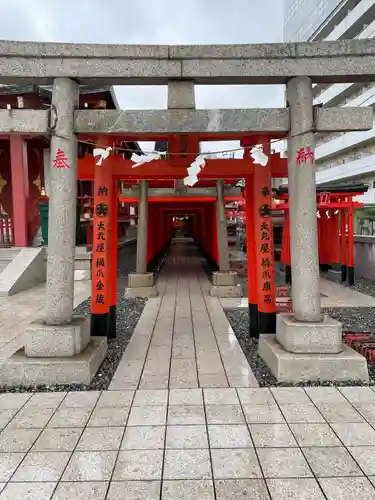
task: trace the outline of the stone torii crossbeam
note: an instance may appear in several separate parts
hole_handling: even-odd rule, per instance
[[[31,325],[26,332],[25,347],[0,366],[0,384],[6,385],[83,382],[88,384],[106,355],[106,338],[90,338],[87,318],[73,318],[73,278],[75,237],[77,157],[77,134],[116,135],[125,134],[149,140],[161,134],[192,134],[213,140],[229,133],[232,139],[240,139],[245,135],[284,137],[288,134],[288,157],[293,315],[279,314],[277,320],[276,335],[261,335],[259,352],[278,379],[290,381],[309,379],[368,379],[367,366],[364,358],[342,344],[341,325],[321,313],[319,283],[314,158],[315,144],[314,133],[371,129],[373,124],[373,110],[364,108],[313,108],[313,83],[361,82],[374,81],[375,43],[372,39],[332,42],[219,46],[156,46],[86,45],[0,41],[0,83],[30,82],[40,84],[53,84],[52,110],[0,110],[0,134],[51,135],[51,157],[56,158],[57,151],[62,151],[69,168],[51,168],[50,176],[51,194],[47,275],[46,316]],[[77,110],[79,84],[104,84],[133,85],[169,85],[170,91],[169,110],[115,111]],[[194,110],[194,84],[204,85],[241,84],[285,84],[289,109],[274,109]],[[308,151],[308,155],[301,159],[301,151]],[[298,352],[289,347],[298,344]],[[300,341],[292,342],[297,335]]]

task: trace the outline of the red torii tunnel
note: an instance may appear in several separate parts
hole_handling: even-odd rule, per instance
[[[230,272],[229,262],[223,267],[222,224],[218,202],[218,194],[203,196],[194,195],[195,188],[218,188],[217,180],[224,186],[234,186],[239,179],[245,179],[246,188],[241,195],[222,197],[222,205],[234,201],[245,202],[247,245],[248,292],[250,324],[250,336],[257,336],[261,333],[274,333],[276,320],[276,286],[274,274],[274,248],[272,218],[272,209],[284,211],[286,220],[283,235],[282,260],[290,271],[289,213],[287,188],[282,188],[272,193],[272,177],[287,177],[287,159],[277,154],[270,154],[269,138],[253,137],[252,142],[266,144],[264,151],[270,157],[266,166],[254,165],[247,144],[243,159],[208,159],[196,185],[189,194],[172,196],[146,196],[146,228],[147,240],[143,251],[145,267],[140,273],[147,274],[147,266],[160,257],[169,245],[174,230],[173,217],[178,214],[190,216],[191,222],[190,229],[193,237],[212,266],[220,271]],[[140,192],[144,183],[151,188],[176,188],[178,182],[186,176],[187,168],[194,159],[191,155],[184,158],[173,158],[147,162],[134,168],[134,161],[124,159],[121,154],[112,154],[102,166],[97,165],[92,154],[78,160],[78,179],[94,181],[93,259],[92,274],[92,328],[97,334],[115,335],[117,258],[117,210],[119,201],[131,206],[142,205],[138,196],[127,196],[120,190],[119,181]],[[335,192],[331,189],[317,187],[318,193],[323,192],[326,198],[318,197],[318,210],[340,210],[348,213],[348,246],[337,224],[336,214],[329,218],[321,217],[319,221],[319,251],[322,264],[341,263],[343,276],[346,280],[346,267],[350,284],[354,279],[354,268],[352,246],[353,224],[352,209],[361,206],[353,202],[353,197],[367,190],[363,187],[354,190]],[[98,139],[100,145],[110,144],[110,137]],[[273,196],[279,199],[279,203],[272,203]],[[332,236],[336,241],[332,245]]]
[[[234,186],[238,180],[245,177],[250,191],[249,199],[254,215],[253,245],[256,264],[249,265],[252,282],[251,309],[254,319],[251,323],[251,330],[256,337],[260,331],[266,333],[274,331],[276,316],[273,258],[272,223],[268,209],[271,205],[271,177],[285,176],[287,171],[287,160],[278,154],[271,154],[268,147],[269,160],[266,167],[255,166],[247,150],[243,159],[208,159],[196,186],[192,189],[192,196],[149,197],[147,201],[147,247],[145,252],[148,265],[164,252],[170,241],[173,228],[172,220],[173,214],[178,212],[193,216],[191,230],[196,242],[212,266],[220,271],[230,272],[228,259],[227,268],[223,269],[221,254],[219,231],[220,226],[216,191],[210,196],[193,196],[195,188],[216,188],[216,180],[222,180],[224,186]],[[104,332],[106,325],[106,313],[112,320],[115,316],[117,257],[117,231],[114,199],[132,206],[137,205],[140,200],[136,197],[124,197],[119,191],[119,180],[128,186],[138,188],[143,180],[148,182],[150,188],[174,188],[177,180],[187,176],[187,167],[196,158],[174,158],[148,162],[134,168],[134,162],[123,158],[121,154],[112,154],[100,168],[90,154],[78,160],[78,176],[80,180],[94,180],[93,262],[92,301],[93,329]],[[108,226],[107,242],[97,240],[105,237],[94,228],[103,227],[103,218],[107,218]],[[258,138],[254,136],[249,143],[269,142],[269,137]],[[240,196],[223,196],[224,203],[240,200]],[[97,138],[101,146],[109,143],[109,138]],[[105,203],[105,197],[113,202]],[[107,268],[106,274],[101,268]],[[109,278],[104,280],[105,273]]]

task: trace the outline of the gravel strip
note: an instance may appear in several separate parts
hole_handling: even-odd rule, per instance
[[[120,250],[119,254],[117,304],[117,338],[108,340],[108,353],[98,372],[90,385],[79,384],[19,387],[0,388],[0,393],[5,392],[29,392],[74,391],[107,390],[122,356],[132,335],[134,329],[141,315],[146,302],[144,298],[124,299],[124,293],[128,273],[135,270],[136,254],[136,245],[131,245]],[[74,310],[74,314],[87,315],[90,313],[90,298],[82,303]],[[156,266],[158,274],[160,272],[162,261]]]
[[[258,342],[256,339],[250,339],[248,335],[249,322],[248,315],[248,310],[246,309],[234,309],[225,311],[232,327],[258,382],[261,387],[276,386],[290,386],[293,384],[279,383],[272,374],[267,366],[257,354]],[[375,308],[367,307],[357,307],[355,308],[334,308],[324,309],[324,312],[341,322],[343,326],[343,332],[369,332],[375,335]],[[339,284],[370,296],[375,297],[375,282],[362,278],[357,278],[355,283],[351,288],[347,282]],[[348,381],[343,383],[323,382],[319,382],[301,383],[295,385],[299,386],[324,385],[364,385],[357,382]],[[276,262],[275,269],[276,285],[285,285],[285,279],[282,265]],[[375,384],[375,363],[368,363],[368,367],[371,385]],[[239,279],[243,286],[244,297],[247,297],[247,276],[239,276]],[[326,279],[330,279],[330,275],[324,272],[320,274]]]
[[[278,386],[326,386],[335,385],[339,386],[356,385],[367,385],[358,382],[349,380],[344,382],[329,382],[324,381],[299,383],[295,384],[280,382],[273,376],[268,367],[257,354],[258,344],[258,340],[249,338],[248,330],[249,326],[248,313],[247,308],[243,309],[233,309],[225,311],[228,319],[234,331],[244,353],[258,382],[261,387]],[[375,308],[343,308],[341,309],[328,309],[324,311],[343,323],[343,331],[358,332],[362,331],[375,333]],[[375,363],[368,363],[370,382],[371,386],[375,384]]]
[[[352,289],[370,296],[375,297],[375,282],[368,279],[362,278],[357,278],[356,276],[354,285],[350,286],[347,282],[339,282],[340,286],[348,287]],[[333,280],[329,273],[321,273],[321,276],[328,280],[332,281],[337,283],[337,281]]]

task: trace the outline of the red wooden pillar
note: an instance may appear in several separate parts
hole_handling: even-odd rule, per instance
[[[116,338],[116,321],[117,315],[116,311],[117,303],[117,285],[118,263],[118,188],[118,181],[114,179],[112,181],[112,192],[111,223],[111,235],[110,246],[111,244],[110,253],[110,275],[109,298],[109,317],[108,338]]]
[[[259,333],[275,333],[276,329],[276,305],[275,294],[274,259],[273,228],[272,223],[272,193],[270,160],[266,166],[254,165],[253,199],[254,207],[254,230],[256,250],[257,274],[258,319]],[[265,154],[269,154],[265,146],[264,148]]]
[[[10,135],[10,153],[11,175],[12,194],[13,216],[13,246],[24,247],[29,246],[27,224],[27,202],[29,194],[28,168],[27,161],[27,144],[23,137],[18,135]]]
[[[340,229],[341,251],[341,282],[345,282],[347,278],[347,253],[346,230],[346,210],[342,208],[340,215]]]
[[[93,227],[92,282],[91,313],[91,336],[109,336],[109,315],[111,279],[111,268],[110,264],[111,256],[111,229],[113,205],[113,186],[110,162],[103,161],[102,165],[97,165],[94,158],[95,165],[94,170],[95,175],[94,180],[94,204]]]
[[[215,263],[217,266],[219,262],[218,251],[218,241],[217,220],[217,216],[216,205],[213,203],[211,203],[212,232],[211,236],[212,250],[212,255]]]
[[[204,205],[201,213],[202,222],[201,220],[202,232],[202,239],[201,244],[204,251],[207,252],[207,221],[207,212],[206,205]]]
[[[259,337],[258,313],[257,280],[256,272],[257,274],[256,250],[255,243],[254,220],[253,187],[253,178],[249,176],[245,180],[245,199],[246,221],[246,243],[247,263],[248,285],[248,298],[249,320],[249,336],[255,338]]]
[[[331,259],[332,265],[336,271],[339,269],[340,257],[340,247],[339,224],[339,220],[338,216],[331,211],[330,225],[331,233]]]
[[[354,285],[355,278],[354,277],[354,232],[353,215],[354,217],[353,210],[353,199],[351,195],[348,198],[348,281],[349,285]]]

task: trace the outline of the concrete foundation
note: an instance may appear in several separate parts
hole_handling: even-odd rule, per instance
[[[210,294],[212,297],[225,298],[241,297],[242,295],[242,288],[240,284],[236,284],[238,285],[228,286],[216,286],[214,285],[211,287]]]
[[[82,316],[74,316],[69,324],[59,325],[47,325],[43,319],[37,320],[32,323],[27,327],[26,331],[25,354],[29,357],[59,357],[74,356],[84,351],[90,340],[90,321],[88,317]]]
[[[125,297],[128,298],[142,297],[144,298],[153,297],[157,297],[158,293],[155,283],[154,273],[130,273],[128,276],[128,285],[125,290]]]
[[[237,272],[233,271],[229,271],[225,272],[217,271],[219,272],[213,272],[212,277],[212,282],[214,286],[236,286],[238,282],[237,281]]]
[[[341,323],[325,315],[322,322],[316,323],[305,323],[297,321],[292,314],[285,313],[277,315],[276,334],[276,338],[283,348],[292,353],[302,353],[307,354],[311,353],[318,354],[327,354],[325,353],[337,354],[341,352],[343,347],[342,340],[342,328]]]
[[[75,384],[90,384],[92,380],[106,356],[107,350],[107,339],[103,337],[92,338],[84,351],[77,355],[72,357],[52,357],[48,358],[42,357],[38,358],[32,357],[27,357],[23,348],[18,351],[0,365],[0,385],[5,387],[18,386],[50,385]]]
[[[258,354],[266,363],[275,377],[280,382],[294,383],[312,381],[353,381],[368,382],[369,378],[366,359],[355,351],[344,344],[342,350],[339,354],[297,354],[286,351],[278,342],[275,335],[271,334],[261,335],[259,341]]]
[[[238,297],[242,296],[242,286],[238,282],[237,277],[237,273],[234,271],[227,271],[225,272],[220,271],[212,273],[212,286],[210,291],[210,295],[214,297],[224,298],[233,297]]]
[[[158,293],[156,285],[155,285],[151,287],[127,287],[125,291],[125,297],[128,298],[134,298],[139,297],[143,298],[156,297],[158,296]]]
[[[128,286],[132,288],[143,287],[150,287],[154,286],[155,282],[153,273],[129,273],[128,278]]]

